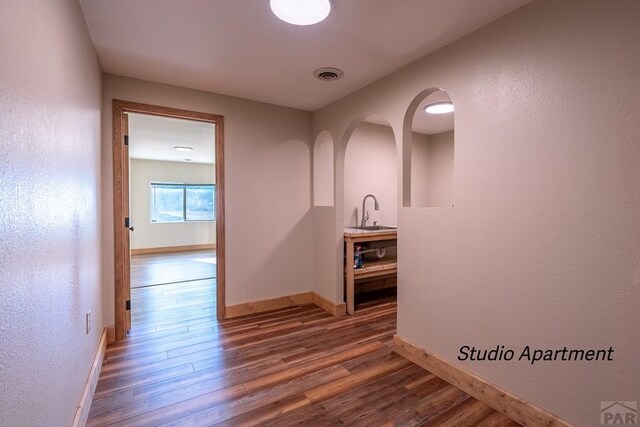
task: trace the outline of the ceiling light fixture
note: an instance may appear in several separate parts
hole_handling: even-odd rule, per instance
[[[427,113],[432,114],[444,114],[453,112],[453,102],[437,102],[434,104],[427,105],[424,109]]]
[[[184,161],[189,162],[193,161],[192,160],[191,158],[184,158]]]
[[[184,151],[189,152],[194,150],[194,148],[193,147],[185,146],[173,146],[174,150],[179,151]]]
[[[426,113],[433,114],[444,114],[449,113],[454,111],[454,107],[452,102],[440,102],[432,104],[425,107]]]
[[[302,26],[312,25],[321,22],[329,15],[331,8],[331,4],[329,0],[270,0],[270,6],[272,11],[278,18],[290,24]]]

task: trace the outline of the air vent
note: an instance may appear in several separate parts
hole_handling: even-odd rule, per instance
[[[342,77],[343,73],[340,69],[328,67],[326,67],[315,70],[313,74],[318,80],[325,81],[333,81],[338,79]]]

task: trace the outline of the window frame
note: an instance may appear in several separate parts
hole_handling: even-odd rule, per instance
[[[182,183],[160,182],[150,182],[150,205],[149,219],[151,224],[165,224],[186,223],[209,222],[216,222],[216,198],[215,194],[216,190],[216,183],[206,183],[202,184],[198,183]],[[153,220],[152,218],[154,198],[152,196],[154,190],[154,186],[178,187],[182,187],[182,219],[179,221],[163,221]],[[187,187],[211,187],[213,190],[213,207],[212,211],[213,215],[213,219],[205,219],[207,220],[199,219],[197,220],[187,219]]]

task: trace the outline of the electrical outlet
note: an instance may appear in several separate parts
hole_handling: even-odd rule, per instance
[[[86,313],[86,334],[90,334],[89,333],[91,330],[91,313],[90,311]]]

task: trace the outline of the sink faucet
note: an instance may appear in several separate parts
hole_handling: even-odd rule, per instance
[[[365,205],[367,198],[371,197],[374,201],[374,208],[375,210],[379,210],[379,204],[377,198],[372,194],[368,194],[364,197],[362,205],[362,214],[361,227],[365,227],[369,217],[368,211],[366,211],[366,216],[365,213]]]

